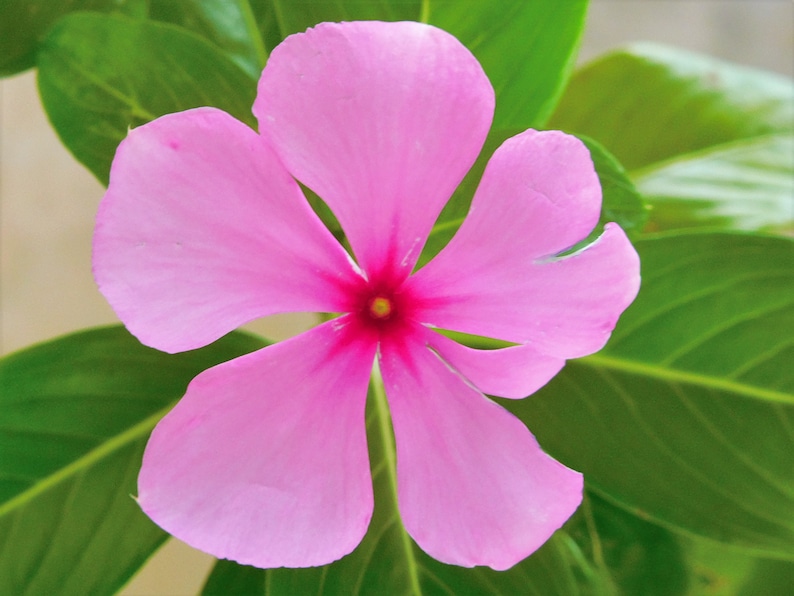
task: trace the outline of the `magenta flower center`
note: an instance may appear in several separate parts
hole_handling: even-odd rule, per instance
[[[375,330],[381,338],[383,333],[396,331],[403,328],[403,324],[410,319],[413,302],[406,292],[402,283],[380,278],[368,281],[356,291],[354,312],[358,315],[359,320],[367,327]]]

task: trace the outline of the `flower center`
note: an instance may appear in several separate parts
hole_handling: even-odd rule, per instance
[[[380,320],[384,320],[389,318],[393,311],[393,306],[392,302],[389,298],[382,296],[376,296],[370,299],[368,307],[370,316],[375,319]]]

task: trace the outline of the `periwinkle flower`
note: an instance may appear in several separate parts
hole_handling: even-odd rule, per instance
[[[356,22],[321,25],[285,39],[272,53],[260,80],[253,110],[260,124],[258,133],[218,109],[201,108],[164,116],[133,130],[119,146],[97,220],[93,261],[98,285],[129,330],[145,344],[171,353],[202,347],[251,319],[277,313],[306,311],[343,314],[293,338],[211,368],[194,378],[180,402],[154,429],[145,452],[138,485],[140,506],[156,523],[181,540],[217,556],[261,567],[326,565],[352,551],[365,534],[374,508],[365,426],[365,400],[374,360],[382,375],[396,439],[399,508],[404,527],[422,549],[444,563],[507,569],[537,549],[576,510],[582,496],[582,476],[545,455],[524,424],[484,394],[520,399],[546,384],[569,359],[599,351],[639,288],[639,262],[631,245],[617,224],[608,224],[596,242],[573,254],[555,257],[587,236],[598,222],[602,192],[588,152],[579,140],[559,132],[526,131],[506,141],[491,157],[464,223],[449,244],[428,265],[413,271],[437,216],[481,150],[492,119],[495,93],[477,61],[455,38],[437,28],[417,23]],[[310,208],[296,180],[318,193],[336,215],[353,251],[351,257]],[[501,350],[476,350],[455,342],[435,329],[452,330],[516,343]]]

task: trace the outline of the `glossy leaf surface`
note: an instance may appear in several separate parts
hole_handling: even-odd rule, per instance
[[[202,350],[171,356],[143,346],[120,326],[77,333],[26,349],[0,360],[0,594],[78,594],[115,592],[168,536],[142,514],[133,499],[142,451],[152,427],[183,393],[190,379],[203,369],[263,346],[260,340],[235,332]]]
[[[34,66],[36,62],[36,53],[48,30],[60,17],[75,11],[86,11],[121,12],[129,14],[142,14],[145,8],[143,0],[60,0],[56,2],[49,0],[4,0],[0,5],[0,12],[3,16],[0,20],[0,76],[12,75]]]
[[[422,0],[351,0],[327,2],[319,2],[311,0],[272,0],[275,9],[275,13],[282,37],[301,32],[321,22],[335,22],[361,20],[380,20],[384,21],[419,20],[421,10]]]
[[[733,230],[794,232],[794,137],[787,135],[771,135],[735,141],[661,162],[634,174],[640,191],[645,195],[652,205],[652,229],[656,231],[688,227],[704,227]]]
[[[740,549],[735,549],[707,540],[681,536],[611,503],[588,489],[583,505],[567,526],[569,533],[582,546],[583,554],[611,579],[611,594],[630,596],[746,596],[751,594],[769,596],[787,593],[783,586],[791,585],[794,574],[794,561],[758,558]]]
[[[653,596],[681,596],[692,583],[686,553],[678,538],[666,529],[642,519],[610,503],[591,490],[586,490],[583,505],[567,525],[571,535],[582,548],[584,556],[611,581],[610,594]]]
[[[592,137],[608,149],[630,170],[681,154],[739,139],[794,130],[794,84],[781,76],[746,68],[672,48],[647,44],[640,44],[607,55],[576,71],[548,126]]]
[[[760,596],[787,595],[789,586],[794,585],[794,561],[755,557],[743,551],[724,546],[707,540],[679,538],[686,559],[689,576],[689,585],[685,596]]]
[[[44,106],[53,125],[67,148],[101,181],[106,183],[110,165],[118,143],[126,136],[127,130],[164,114],[200,106],[216,106],[252,126],[256,125],[250,111],[255,92],[256,79],[249,76],[210,43],[180,28],[164,24],[88,13],[70,15],[59,22],[48,36],[39,55],[39,88]]]
[[[794,464],[794,370],[789,365],[794,355],[794,244],[791,240],[735,234],[693,234],[664,236],[636,242],[643,269],[643,283],[638,298],[624,314],[606,348],[597,355],[570,362],[554,380],[532,398],[504,403],[535,430],[540,442],[567,465],[584,473],[590,487],[631,511],[680,532],[704,536],[766,556],[794,559]]]
[[[228,54],[234,61],[254,79],[258,79],[266,61],[268,53],[266,38],[277,26],[270,2],[266,0],[219,2],[207,2],[199,0],[151,0],[149,4],[149,15],[152,19],[175,24],[200,35]]]

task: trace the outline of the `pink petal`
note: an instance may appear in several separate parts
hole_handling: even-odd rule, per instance
[[[491,122],[494,104],[494,91],[474,56],[452,36],[432,26],[416,23],[353,22],[321,24],[301,34],[290,36],[274,50],[261,77],[254,109],[262,134],[269,138],[279,156],[293,175],[319,194],[329,205],[341,222],[360,265],[370,275],[391,275],[400,280],[410,273],[438,214],[479,153]]]
[[[582,496],[582,476],[557,462],[543,452],[527,429],[518,419],[474,389],[427,348],[419,332],[404,338],[404,343],[387,342],[381,343],[381,366],[396,436],[398,471],[398,499],[404,527],[423,550],[440,561],[468,567],[486,565],[499,570],[507,569],[538,549],[578,507]]]
[[[639,258],[622,229],[615,224],[607,224],[601,237],[583,250],[564,258],[535,261],[527,257],[524,248],[513,233],[513,219],[507,219],[503,233],[493,229],[486,242],[466,238],[449,245],[449,249],[407,281],[416,301],[415,318],[439,327],[519,343],[529,343],[541,353],[564,359],[580,357],[601,349],[608,339],[620,315],[636,296],[639,285]],[[511,236],[518,242],[502,241]]]
[[[588,149],[578,138],[558,131],[542,131],[528,130],[505,141],[490,159],[475,195],[470,213],[461,231],[465,237],[484,239],[499,228],[501,234],[515,234],[516,238],[503,239],[520,244],[527,257],[544,257],[564,251],[588,236],[598,222],[601,208],[601,187]],[[515,222],[505,230],[506,220]]]
[[[530,344],[518,345],[502,349],[484,350],[469,348],[439,334],[430,332],[428,336],[428,345],[481,392],[491,395],[517,399],[525,397],[535,392],[553,378],[564,366],[566,360],[541,354]]]
[[[352,551],[364,536],[374,507],[366,441],[364,408],[376,340],[355,330],[344,320],[335,320],[289,340],[211,368],[194,379],[182,400],[155,428],[147,445],[138,482],[140,506],[158,525],[186,543],[217,556],[260,567],[303,567],[327,564]]]
[[[218,109],[202,108],[169,115],[132,130],[119,147],[112,167],[108,190],[100,206],[94,241],[94,273],[100,288],[126,326],[144,343],[169,352],[192,349],[206,344],[252,319],[281,311],[342,311],[348,305],[344,287],[358,280],[346,253],[310,209],[299,188],[264,141],[248,127]]]
[[[474,199],[470,213],[449,245],[432,261],[408,280],[406,290],[415,297],[417,317],[422,321],[443,328],[533,345],[539,351],[558,358],[574,358],[599,350],[607,340],[620,314],[633,300],[639,288],[639,259],[620,227],[610,223],[597,241],[574,255],[559,260],[551,256],[585,238],[598,219],[601,202],[599,184],[586,148],[575,138],[562,133],[528,131],[505,142],[490,160]]]

